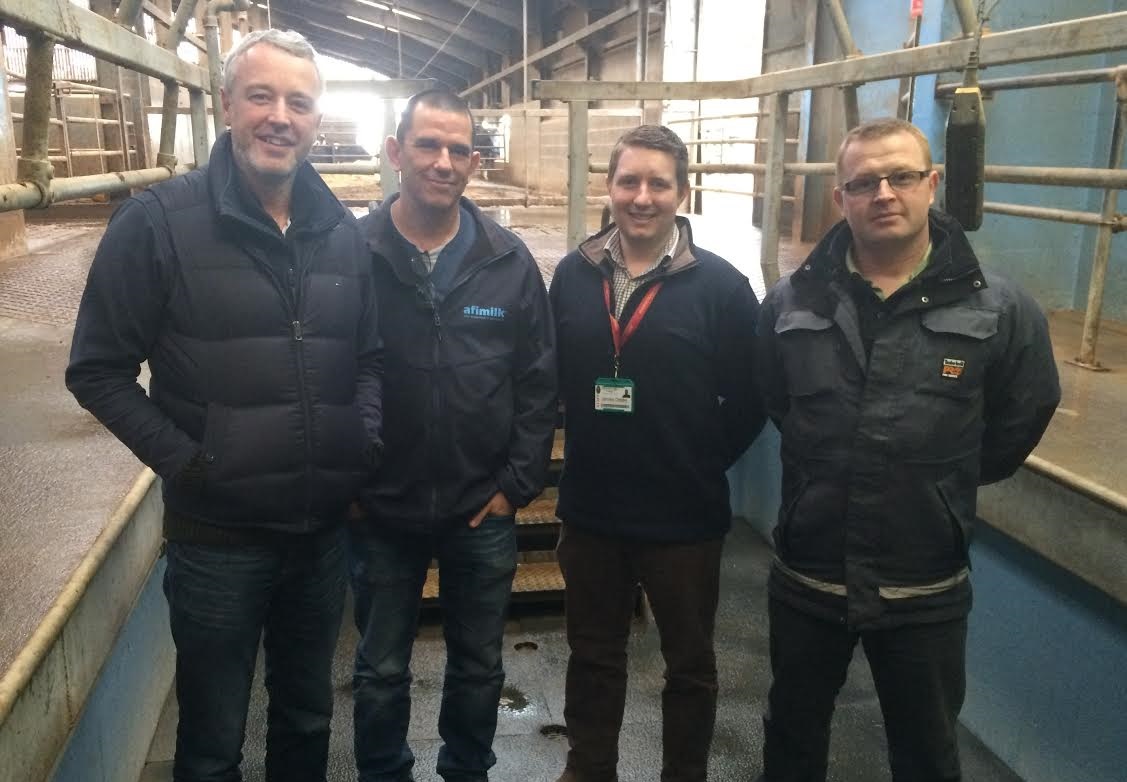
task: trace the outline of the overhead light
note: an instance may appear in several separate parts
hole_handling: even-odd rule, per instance
[[[383,3],[375,2],[372,0],[356,0],[354,1],[380,10],[387,11],[392,10],[391,7]]]
[[[364,24],[393,33],[397,33],[398,29],[387,26],[368,20],[349,15],[345,15],[347,19]]]
[[[410,12],[401,10],[397,8],[391,8],[392,12],[400,16],[418,21],[422,21],[422,17]]]

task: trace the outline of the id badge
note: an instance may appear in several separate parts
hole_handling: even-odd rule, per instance
[[[629,414],[633,412],[635,388],[632,380],[624,378],[611,378],[601,377],[596,379],[594,389],[594,407],[597,412],[616,413],[624,413]]]

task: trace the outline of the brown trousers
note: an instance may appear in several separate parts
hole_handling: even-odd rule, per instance
[[[564,712],[570,748],[566,767],[579,782],[613,782],[617,779],[618,741],[625,705],[627,681],[626,652],[638,583],[645,589],[659,634],[666,670],[662,694],[663,746],[662,782],[705,782],[715,719],[718,685],[713,636],[718,600],[722,539],[682,544],[649,543],[593,534],[564,524],[557,551],[566,586],[566,631],[571,652],[567,669]]]

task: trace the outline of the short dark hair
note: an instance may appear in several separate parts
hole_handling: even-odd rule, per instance
[[[841,166],[847,147],[855,141],[870,141],[902,133],[906,133],[915,138],[924,154],[926,167],[929,171],[932,167],[932,160],[930,146],[928,140],[921,130],[910,122],[896,118],[888,117],[873,120],[863,123],[848,131],[840,145],[836,160],[836,170],[839,180],[841,175]]]
[[[395,136],[399,143],[403,144],[411,128],[416,107],[422,105],[442,111],[453,112],[464,112],[470,121],[472,137],[475,124],[474,117],[466,101],[456,94],[446,89],[438,88],[433,88],[417,93],[410,97],[400,117]]]
[[[688,151],[686,146],[677,134],[665,126],[657,125],[641,125],[626,132],[617,141],[611,153],[608,170],[608,180],[613,180],[622,151],[628,147],[640,147],[664,152],[673,157],[676,165],[676,179],[679,191],[689,187],[688,170]]]

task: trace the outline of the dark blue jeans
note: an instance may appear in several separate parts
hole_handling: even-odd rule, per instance
[[[846,680],[848,667],[858,640],[863,645],[880,703],[889,750],[889,762],[894,782],[957,782],[961,779],[956,736],[957,717],[964,700],[966,617],[941,623],[912,625],[857,633],[843,626],[807,615],[774,598],[769,599],[770,655],[773,676],[764,723],[764,779],[768,782],[825,782],[832,715],[837,694]]]
[[[267,782],[308,782],[325,779],[332,708],[331,663],[342,617],[346,580],[343,530],[334,530],[275,545],[209,545],[168,542],[164,588],[169,604],[171,630],[177,653],[176,684],[179,713],[174,771],[175,782],[238,782],[248,706],[260,638],[265,652],[265,683],[269,696],[265,769]]]
[[[432,557],[439,561],[440,597],[447,657],[438,731],[444,743],[438,754],[437,771],[448,782],[484,782],[497,759],[492,750],[500,694],[504,679],[502,663],[503,632],[516,564],[515,520],[511,517],[489,517],[475,530],[460,521],[433,535],[416,535],[380,529],[370,521],[351,525],[351,568],[355,602],[355,621],[362,636],[357,649],[353,683],[354,701],[355,753],[360,782],[402,782],[410,779],[414,758],[407,741],[411,705],[409,668],[426,573]]]

